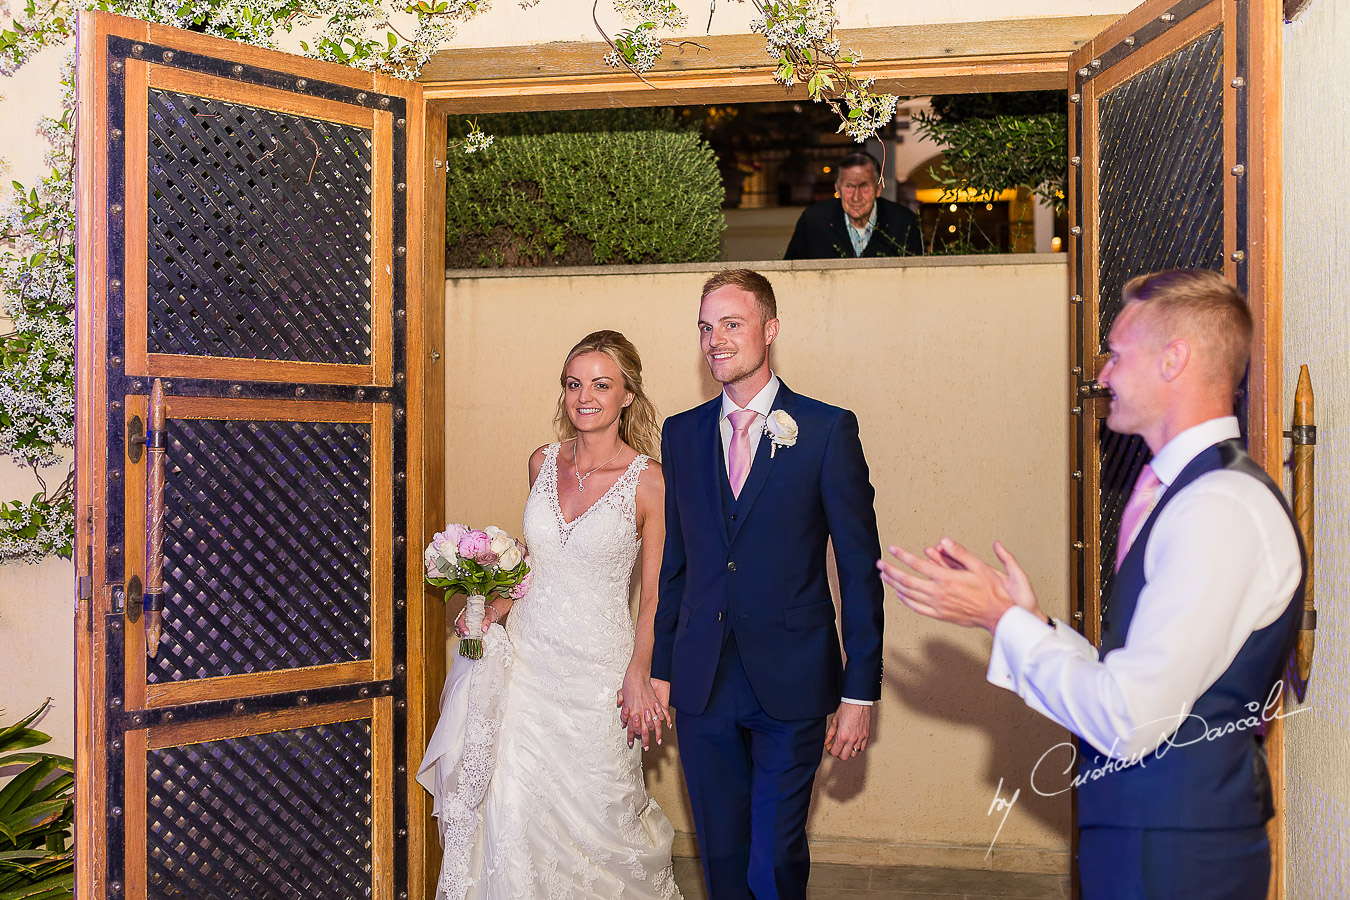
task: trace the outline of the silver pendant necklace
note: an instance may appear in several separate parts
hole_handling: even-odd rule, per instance
[[[622,442],[618,451],[607,460],[589,471],[585,475],[579,474],[579,468],[577,463],[578,457],[577,443],[574,442],[574,474],[576,477],[579,491],[584,491],[584,480],[613,461],[623,451]]]

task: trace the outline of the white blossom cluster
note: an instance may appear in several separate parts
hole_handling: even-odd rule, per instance
[[[320,0],[313,0],[302,8],[305,17],[322,18],[324,23],[318,35],[318,43],[313,47],[304,45],[311,56],[330,61],[344,61],[337,55],[346,41],[353,45],[367,42],[374,28],[387,22],[388,18],[379,0],[333,0],[324,4],[325,9],[320,9]],[[364,68],[360,60],[353,60],[354,64]]]
[[[635,24],[650,23],[659,29],[679,30],[685,28],[689,21],[688,17],[673,0],[615,0],[614,9],[623,17],[626,22]]]
[[[833,35],[838,22],[834,0],[769,0],[762,5],[763,16],[751,21],[751,31],[765,35],[767,54],[776,59],[781,58],[788,49],[809,50],[830,56],[838,54],[841,43]]]
[[[31,17],[25,12],[13,17],[11,27],[14,32],[15,40],[0,56],[0,75],[8,76],[13,74],[34,54],[47,45],[42,28],[43,20],[48,17],[44,11],[38,11]],[[12,16],[9,0],[0,0],[0,21],[9,20]]]
[[[896,95],[870,93],[870,89],[874,79],[865,79],[856,90],[845,92],[843,99],[849,111],[840,130],[846,132],[856,143],[861,143],[872,137],[893,118],[898,99]]]
[[[71,37],[77,13],[85,9],[103,9],[123,15],[180,28],[196,28],[209,34],[264,47],[277,47],[277,33],[309,22],[321,23],[316,46],[306,49],[308,55],[360,68],[374,69],[408,79],[414,78],[433,53],[454,35],[457,24],[489,9],[492,0],[449,0],[438,10],[433,3],[391,3],[380,0],[306,0],[297,8],[294,0],[50,0],[38,4],[30,18],[26,11],[13,20],[14,43],[0,54],[0,74],[11,74],[38,50]],[[417,28],[407,40],[391,25],[393,12],[416,15]],[[0,0],[0,12],[8,13],[10,0]],[[62,29],[51,29],[54,21],[64,22]],[[659,6],[663,0],[646,0]]]
[[[359,68],[379,71],[409,80],[415,78],[432,54],[455,35],[458,24],[490,8],[491,0],[449,0],[443,9],[432,11],[420,8],[422,4],[407,6],[396,4],[395,9],[417,14],[417,28],[410,39],[394,28],[390,11],[382,0],[311,0],[298,15],[304,19],[324,21],[314,48],[305,45],[310,56]],[[363,55],[355,52],[358,47],[368,51]],[[390,35],[403,39],[389,43]]]
[[[275,47],[278,21],[289,15],[288,7],[292,5],[288,0],[193,0],[178,7],[180,13],[188,22],[201,21],[207,32],[258,46]]]
[[[74,507],[68,497],[55,504],[33,504],[16,501],[12,503],[0,503],[0,563],[15,562],[36,563],[54,552],[69,556],[75,525]]]
[[[74,50],[65,61],[63,116],[42,118],[38,128],[51,144],[46,161],[52,172],[34,191],[10,192],[0,214],[0,234],[10,246],[0,257],[0,310],[12,320],[9,334],[0,336],[0,452],[36,469],[58,464],[74,440],[74,311],[75,307],[73,166]],[[489,8],[491,0],[449,0],[438,8],[436,2],[395,2],[387,9],[383,0],[306,0],[297,8],[293,0],[40,0],[11,18],[11,0],[0,0],[6,43],[0,51],[0,74],[12,74],[40,49],[70,42],[79,10],[97,9],[180,28],[196,28],[212,35],[273,48],[279,31],[309,23],[321,23],[318,46],[310,55],[413,79],[435,50],[453,36],[457,23]],[[39,494],[30,501],[0,502],[0,561],[37,561],[55,551],[68,555],[74,528],[73,508],[67,485],[54,494]],[[395,29],[391,13],[415,17],[417,25],[409,40]],[[466,142],[466,153],[487,148],[493,139],[479,131]]]
[[[493,143],[495,137],[482,131],[475,126],[465,138],[462,144],[462,149],[465,154],[472,154],[476,152],[487,150]]]
[[[0,256],[0,300],[13,328],[0,356],[0,452],[31,466],[51,466],[59,461],[59,449],[73,445],[74,417],[74,338],[75,278],[73,254],[74,211],[67,141],[54,147],[51,158],[67,162],[42,181],[33,194],[11,194],[0,213],[0,231],[11,237],[12,251]]]
[[[638,73],[649,71],[660,57],[663,49],[661,39],[657,36],[655,28],[648,25],[640,25],[635,28],[619,33],[615,38],[616,49],[610,51],[603,59],[606,64],[614,68],[624,67],[625,63]]]

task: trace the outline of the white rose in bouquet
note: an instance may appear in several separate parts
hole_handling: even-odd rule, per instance
[[[521,562],[523,558],[521,553],[512,540],[510,546],[500,554],[498,562],[499,567],[503,570],[509,571],[517,567]]]
[[[515,547],[515,540],[503,530],[494,526],[489,526],[484,529],[491,539],[489,550],[500,558],[507,550]],[[512,568],[503,564],[502,568]]]

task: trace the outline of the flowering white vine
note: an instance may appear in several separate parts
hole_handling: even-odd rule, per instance
[[[853,71],[860,59],[856,52],[841,53],[840,40],[834,35],[838,24],[834,0],[753,0],[762,15],[751,23],[751,29],[766,36],[767,53],[778,61],[774,80],[789,87],[804,80],[811,100],[826,103],[842,119],[839,129],[860,143],[873,136],[893,118],[898,98],[894,95],[873,93],[874,78],[855,78]]]
[[[63,78],[66,92],[62,114],[41,124],[52,147],[48,160],[52,172],[33,189],[18,185],[0,213],[0,237],[11,249],[0,255],[0,301],[13,329],[0,337],[0,451],[37,472],[43,490],[29,501],[0,502],[0,560],[34,561],[52,553],[70,555],[74,530],[73,474],[49,489],[40,471],[62,461],[73,444],[74,398],[74,254],[72,61]],[[492,0],[152,0],[27,0],[0,35],[0,74],[11,74],[41,49],[70,42],[79,10],[100,10],[273,48],[278,34],[302,27],[314,32],[301,46],[310,57],[412,79],[437,49],[453,37],[459,24],[488,9]],[[840,54],[834,0],[752,0],[760,14],[754,28],[765,35],[767,52],[778,62],[773,78],[788,87],[803,81],[812,100],[826,103],[841,117],[841,128],[860,142],[891,120],[896,98],[871,92],[872,81],[853,77],[856,55]],[[631,70],[639,79],[655,65],[667,43],[659,34],[685,30],[690,20],[675,0],[611,0],[625,27],[612,39],[596,24],[611,49],[604,62]],[[488,150],[493,139],[475,126],[457,146],[466,154]],[[0,14],[10,14],[10,0],[0,0]],[[525,8],[538,0],[519,0]]]
[[[75,300],[73,169],[73,58],[68,58],[62,80],[65,89],[62,115],[42,121],[41,128],[51,147],[46,161],[52,172],[31,189],[17,183],[0,212],[0,234],[9,249],[0,255],[0,303],[12,329],[0,337],[0,452],[33,470],[42,489],[31,499],[0,502],[0,561],[35,562],[52,553],[70,557],[74,536],[73,469],[56,485],[47,485],[42,472],[63,461],[74,442],[74,322]],[[423,0],[391,6],[376,0],[36,0],[28,0],[6,29],[0,30],[0,74],[11,74],[42,48],[70,42],[79,10],[96,9],[272,48],[278,34],[300,25],[319,24],[316,38],[301,45],[309,56],[413,79],[432,53],[453,36],[457,24],[488,7],[490,0]],[[465,143],[466,153],[487,148],[492,138],[477,131]],[[400,32],[395,16],[416,22],[407,35]],[[0,0],[0,14],[10,14],[8,0]]]

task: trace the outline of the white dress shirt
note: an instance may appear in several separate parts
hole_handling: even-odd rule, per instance
[[[720,420],[720,428],[724,465],[729,475],[729,452],[734,429],[728,417],[731,413],[744,409],[752,410],[758,413],[760,418],[757,425],[761,427],[771,411],[781,382],[773,372],[767,384],[743,407],[738,406],[723,390]],[[748,433],[752,465],[763,433],[762,428],[752,424]]]
[[[743,407],[738,406],[723,390],[719,425],[725,467],[729,473],[729,451],[734,429],[728,417],[732,413],[745,408],[759,413],[761,426],[772,410],[781,382],[772,371],[770,381]],[[749,433],[751,460],[752,465],[764,429],[751,425]],[[863,706],[872,706],[872,702],[841,697],[842,702]]]
[[[1075,733],[1103,753],[1116,759],[1141,758],[1156,748],[1178,728],[1199,697],[1224,673],[1252,632],[1273,623],[1287,607],[1300,579],[1298,542],[1281,504],[1265,485],[1246,474],[1221,468],[1198,477],[1158,515],[1144,551],[1145,582],[1123,645],[1099,660],[1096,648],[1068,626],[1047,627],[1045,621],[1017,606],[1006,612],[997,624],[987,677],[990,683],[1015,691],[1028,705]],[[1240,435],[1237,419],[1227,416],[1201,423],[1173,437],[1150,463],[1161,483],[1158,503],[1187,464],[1211,445]],[[1267,697],[1254,697],[1249,700],[1264,707]]]

